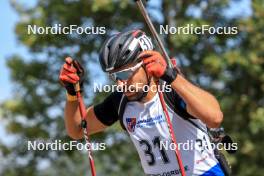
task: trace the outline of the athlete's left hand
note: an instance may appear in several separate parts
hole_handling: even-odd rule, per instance
[[[143,51],[138,57],[142,59],[146,67],[147,74],[154,77],[159,79],[159,78],[165,81],[170,84],[170,83],[176,79],[177,73],[176,69],[170,68],[168,67],[166,62],[164,58],[159,52],[155,51]]]

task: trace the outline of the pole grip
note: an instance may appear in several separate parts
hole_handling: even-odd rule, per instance
[[[75,92],[80,92],[80,83],[78,81],[74,86]]]

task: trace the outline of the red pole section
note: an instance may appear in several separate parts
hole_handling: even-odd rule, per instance
[[[161,103],[167,123],[170,135],[170,137],[173,143],[176,147],[175,149],[175,153],[178,163],[180,170],[182,176],[186,176],[186,175],[183,163],[181,157],[178,147],[176,140],[176,136],[175,136],[171,120],[170,119],[164,99],[162,92],[158,90],[158,92]],[[157,85],[159,85],[158,83]]]
[[[83,100],[80,90],[80,86],[78,82],[76,85],[75,83],[75,89],[78,101],[79,108],[81,116],[82,121],[81,122],[81,126],[83,130],[84,137],[87,145],[88,145],[88,154],[89,160],[92,176],[96,176],[96,172],[95,167],[94,160],[92,156],[92,152],[91,145],[89,138],[87,125],[86,116],[86,109]]]

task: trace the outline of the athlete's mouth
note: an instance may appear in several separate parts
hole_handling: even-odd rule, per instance
[[[136,93],[137,92],[124,92],[125,96],[130,97],[134,96]]]

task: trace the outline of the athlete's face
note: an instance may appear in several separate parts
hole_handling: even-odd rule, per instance
[[[142,94],[143,89],[144,85],[147,85],[148,83],[148,81],[146,73],[143,67],[141,66],[135,71],[134,72],[127,80],[122,80],[118,79],[117,81],[117,85],[120,86],[124,87],[124,93],[127,97],[130,100],[134,100],[138,98],[140,94]]]

